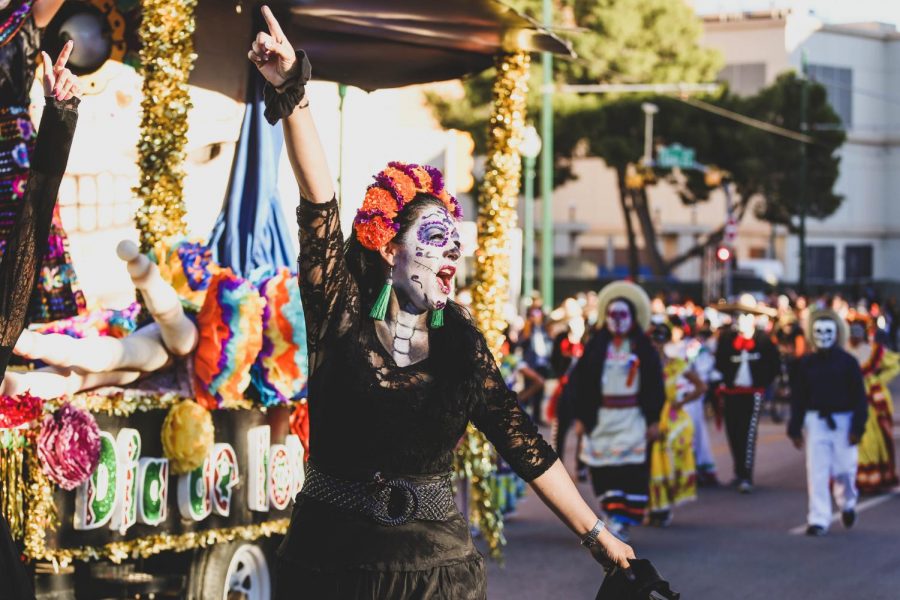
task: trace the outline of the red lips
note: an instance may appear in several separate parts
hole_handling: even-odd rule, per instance
[[[439,286],[442,292],[446,294],[450,294],[452,282],[457,268],[448,265],[443,267],[437,272],[436,276],[439,282]]]

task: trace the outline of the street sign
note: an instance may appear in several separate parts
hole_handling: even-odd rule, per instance
[[[668,146],[664,146],[659,149],[657,160],[658,166],[662,168],[676,168],[686,169],[693,168],[695,164],[695,149],[685,147],[678,143],[675,143]]]
[[[723,241],[726,245],[733,246],[736,239],[737,233],[737,223],[734,217],[729,217],[725,225],[723,235]]]

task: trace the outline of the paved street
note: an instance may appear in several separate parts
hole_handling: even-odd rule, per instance
[[[802,535],[806,510],[804,457],[785,438],[783,425],[774,425],[766,418],[761,429],[755,493],[746,497],[729,488],[701,490],[699,500],[679,508],[670,529],[640,528],[634,531],[632,543],[639,556],[649,558],[685,600],[728,599],[764,600],[843,599],[856,598],[894,600],[900,599],[900,493],[862,501],[858,525],[849,533],[836,523],[828,537],[816,539]],[[505,567],[489,565],[489,599],[593,599],[602,579],[602,571],[541,502],[529,492],[505,530],[508,542]],[[731,478],[730,460],[723,432],[713,431],[716,458],[722,479]],[[584,496],[593,498],[587,486],[581,485]]]

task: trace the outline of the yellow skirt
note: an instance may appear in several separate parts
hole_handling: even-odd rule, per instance
[[[865,431],[859,446],[859,458],[857,480],[857,486],[862,493],[878,493],[898,484],[895,459],[893,433],[893,411],[892,400],[886,389],[879,386],[870,391],[869,412]]]
[[[693,445],[693,423],[687,412],[680,408],[676,411],[671,410],[671,405],[668,401],[663,410],[659,428],[664,439],[653,442],[650,452],[650,512],[669,510],[678,504],[696,499],[696,469]]]

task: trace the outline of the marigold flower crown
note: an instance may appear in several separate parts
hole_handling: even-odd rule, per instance
[[[431,194],[440,200],[454,219],[458,221],[462,218],[462,211],[457,199],[448,192],[444,185],[443,175],[439,169],[426,165],[411,164],[394,161],[389,163],[388,167],[374,176],[375,182],[368,187],[362,206],[357,212],[354,222],[354,229],[361,246],[371,250],[377,250],[393,239],[399,230],[399,224],[395,220],[404,207],[413,200],[418,193]]]

